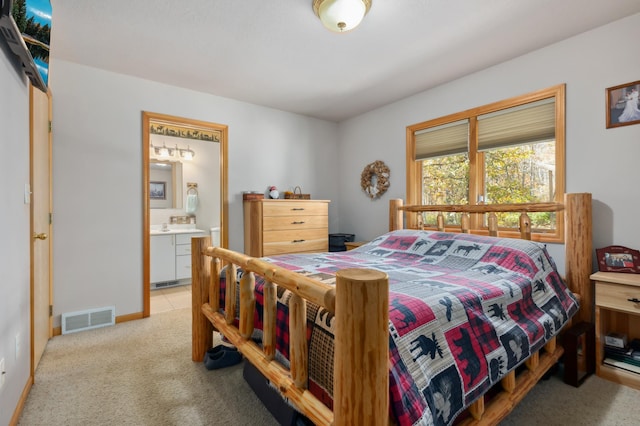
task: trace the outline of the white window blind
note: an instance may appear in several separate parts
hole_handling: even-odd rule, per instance
[[[555,140],[555,98],[549,98],[538,101],[478,116],[478,150],[481,151],[508,146],[512,146],[538,142]]]
[[[468,119],[458,121],[414,132],[416,153],[415,160],[423,160],[429,158],[468,152],[469,124]]]

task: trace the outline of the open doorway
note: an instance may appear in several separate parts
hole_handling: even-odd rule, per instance
[[[143,317],[151,316],[151,288],[160,285],[188,282],[190,255],[180,249],[187,249],[189,239],[193,232],[210,232],[212,228],[218,228],[220,246],[228,247],[227,142],[228,130],[227,126],[208,122],[142,111],[143,135],[142,139],[143,157]],[[166,257],[153,263],[161,266],[163,270],[152,270],[152,251]],[[167,172],[157,171],[157,167],[165,167]],[[197,197],[194,203],[194,193]]]

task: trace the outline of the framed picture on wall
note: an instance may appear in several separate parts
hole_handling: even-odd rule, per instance
[[[150,200],[166,200],[166,182],[160,181],[150,181]]]
[[[599,271],[606,272],[640,273],[640,251],[621,246],[609,246],[596,250]]]
[[[606,128],[610,128],[636,124],[640,123],[640,105],[639,101],[640,85],[640,81],[637,81],[612,87],[606,89]]]

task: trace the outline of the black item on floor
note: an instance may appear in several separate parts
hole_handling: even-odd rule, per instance
[[[356,234],[335,233],[333,234],[329,234],[329,251],[332,252],[346,251],[345,242],[353,242]]]
[[[280,393],[274,388],[269,385],[269,381],[262,375],[258,369],[249,362],[245,362],[243,369],[243,376],[254,392],[278,422],[281,426],[294,426],[313,425],[313,423],[287,403]]]
[[[209,370],[219,369],[235,365],[242,362],[243,358],[242,354],[236,350],[219,349],[218,351],[212,352],[207,351],[207,353],[205,356],[205,367]]]

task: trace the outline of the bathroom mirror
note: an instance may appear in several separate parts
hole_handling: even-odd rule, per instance
[[[149,159],[149,180],[150,184],[149,195],[149,207],[152,209],[177,209],[182,208],[182,190],[181,192],[183,177],[183,164],[179,161],[166,161],[154,159]]]

